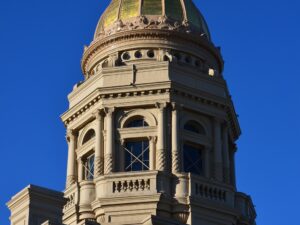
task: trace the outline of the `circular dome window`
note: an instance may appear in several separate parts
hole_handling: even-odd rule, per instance
[[[135,58],[138,58],[136,59],[142,58],[142,53],[140,51],[136,51],[135,54]]]
[[[153,58],[155,55],[154,51],[153,50],[149,50],[147,53],[147,55],[149,58]]]
[[[123,53],[122,58],[124,60],[129,60],[131,58],[129,53],[128,52],[124,52],[126,53]]]

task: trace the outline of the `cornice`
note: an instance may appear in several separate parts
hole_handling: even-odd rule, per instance
[[[230,123],[233,130],[234,138],[237,139],[240,134],[240,130],[238,122],[231,102],[223,98],[202,92],[201,95],[191,94],[191,90],[187,91],[175,85],[171,85],[173,86],[169,88],[164,88],[149,90],[128,90],[125,92],[114,92],[118,89],[110,89],[110,92],[102,89],[98,89],[90,95],[93,96],[84,104],[80,103],[72,108],[61,116],[62,120],[67,127],[82,116],[87,111],[95,105],[102,100],[115,99],[123,99],[140,96],[158,95],[165,94],[169,94],[171,97],[171,94],[179,95],[185,98],[191,99],[202,104],[208,105],[217,109],[224,110],[227,114],[229,124]],[[171,103],[171,98],[169,100]]]

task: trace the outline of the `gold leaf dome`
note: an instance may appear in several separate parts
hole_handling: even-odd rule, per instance
[[[164,29],[175,30],[190,33],[198,34],[206,37],[210,41],[210,35],[208,27],[202,15],[195,5],[192,0],[112,0],[111,2],[101,17],[96,30],[94,39],[104,36],[107,36],[124,30],[147,29]]]

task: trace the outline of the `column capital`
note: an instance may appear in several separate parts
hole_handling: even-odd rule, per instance
[[[119,139],[119,142],[121,146],[123,146],[125,142],[125,139],[121,139],[123,138]]]
[[[171,105],[171,107],[173,111],[177,111],[182,110],[183,106],[183,104],[179,104],[175,102],[172,102]]]
[[[222,124],[227,122],[224,118],[216,117],[214,117],[214,121],[215,123],[219,123],[221,126]]]
[[[163,110],[166,108],[167,104],[168,103],[163,102],[165,103],[156,102],[155,105],[155,107],[162,111]]]
[[[148,140],[153,143],[155,144],[157,141],[157,137],[155,136],[148,136]]]
[[[108,116],[111,116],[114,112],[115,111],[115,107],[106,107],[103,109],[104,113]]]
[[[73,129],[68,129],[66,133],[66,137],[67,141],[74,140],[77,135],[77,132]]]
[[[102,118],[104,111],[104,109],[98,109],[93,112],[93,116],[94,116],[96,120],[98,120]]]

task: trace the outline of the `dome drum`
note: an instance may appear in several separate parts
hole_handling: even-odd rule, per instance
[[[188,56],[191,58],[195,58],[195,63],[199,65],[199,60],[205,61],[207,67],[212,68],[222,74],[223,66],[223,61],[219,50],[210,42],[209,42],[204,38],[195,37],[194,35],[188,35],[173,31],[155,30],[132,30],[134,31],[117,33],[106,38],[94,40],[89,47],[85,50],[82,61],[82,70],[86,77],[92,75],[92,71],[99,65],[99,63],[106,59],[114,61],[107,64],[114,66],[128,65],[134,63],[139,63],[146,59],[151,60],[163,61],[164,55],[160,55],[156,54],[155,57],[147,57],[147,53],[143,53],[142,56],[130,56],[130,59],[126,57],[125,58],[120,55],[125,52],[136,51],[138,50],[143,51],[159,49],[166,53],[180,52],[180,53]],[[186,44],[188,40],[189,45]],[[126,63],[119,63],[124,61]]]

